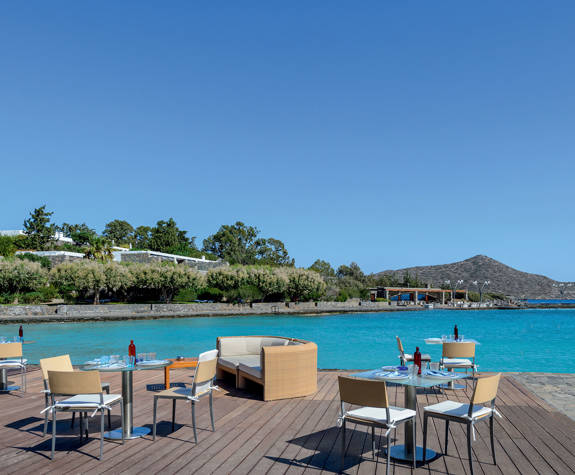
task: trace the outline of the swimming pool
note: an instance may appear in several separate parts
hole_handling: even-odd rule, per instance
[[[28,324],[24,326],[25,339],[36,341],[24,347],[25,355],[31,362],[38,362],[39,358],[69,353],[75,365],[102,354],[126,354],[130,339],[134,339],[138,352],[156,352],[159,357],[192,356],[215,347],[216,336],[258,334],[296,337],[316,342],[318,346],[318,367],[323,368],[365,369],[398,362],[395,335],[402,337],[406,352],[413,352],[417,345],[437,361],[441,354],[441,345],[426,345],[423,339],[452,333],[454,324],[458,325],[460,334],[478,340],[481,344],[477,349],[477,362],[483,371],[537,371],[575,373],[575,309],[527,309],[523,310],[440,310],[311,316],[277,316],[202,317],[155,320]],[[17,336],[19,324],[0,325],[0,336]]]

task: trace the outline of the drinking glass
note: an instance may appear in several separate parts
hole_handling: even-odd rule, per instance
[[[156,353],[154,352],[148,354],[150,362],[151,361],[157,360],[156,359]]]
[[[100,358],[102,366],[103,365],[105,365],[109,364],[110,360],[110,357],[107,355],[105,355]]]
[[[19,342],[20,340],[18,336],[14,336],[13,338],[13,342]]]
[[[433,371],[439,371],[440,364],[438,363],[440,362],[430,362],[430,369]]]
[[[447,339],[447,335],[442,335],[442,337],[441,337],[443,342],[445,342]]]
[[[410,376],[412,377],[416,377],[419,369],[417,365],[413,364],[410,369]]]
[[[122,360],[125,366],[129,366],[130,364],[130,359],[128,355],[123,355]]]
[[[6,337],[2,336],[0,336],[0,343],[6,343]]]
[[[460,337],[460,341],[462,341],[463,343],[464,339],[464,335],[463,334],[458,337]]]

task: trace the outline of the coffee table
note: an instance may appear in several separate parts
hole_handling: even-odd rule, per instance
[[[170,370],[180,368],[193,368],[197,367],[198,360],[197,356],[192,358],[180,358],[182,359],[175,358],[171,358],[167,359],[172,363],[169,365],[164,367],[164,379],[165,389],[170,389]]]

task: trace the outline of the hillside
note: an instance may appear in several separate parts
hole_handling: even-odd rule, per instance
[[[413,275],[417,274],[420,280],[430,283],[434,286],[439,286],[446,280],[456,281],[461,279],[465,282],[461,287],[474,291],[478,288],[471,283],[476,280],[482,282],[488,279],[491,283],[486,291],[503,293],[521,298],[560,298],[560,290],[552,285],[560,283],[545,276],[523,272],[483,255],[478,255],[466,260],[443,265],[421,266],[392,270],[388,270],[378,273],[378,275],[387,274],[402,277],[406,271]],[[566,292],[564,297],[572,297],[571,292]]]

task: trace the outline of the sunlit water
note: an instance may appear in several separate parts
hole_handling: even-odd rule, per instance
[[[214,348],[217,336],[236,335],[273,335],[295,337],[316,342],[318,346],[318,367],[323,368],[365,369],[398,362],[395,335],[402,337],[406,351],[413,352],[416,345],[437,361],[441,354],[441,345],[426,345],[423,339],[452,333],[454,324],[458,325],[460,334],[479,341],[476,360],[483,371],[543,371],[575,373],[575,309],[531,309],[527,310],[477,310],[457,311],[441,310],[312,316],[276,316],[204,317],[134,321],[122,321],[30,324],[24,325],[25,339],[36,342],[24,346],[25,356],[32,362],[38,362],[39,358],[69,353],[74,363],[81,363],[96,356],[126,353],[130,339],[134,339],[138,352],[156,352],[158,357],[193,356],[203,351]],[[0,336],[17,336],[19,324],[0,325]]]

